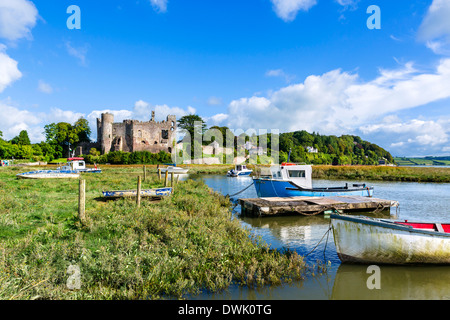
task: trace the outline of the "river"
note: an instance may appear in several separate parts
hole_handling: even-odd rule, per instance
[[[341,264],[336,252],[332,232],[324,237],[330,225],[330,220],[322,215],[313,217],[295,216],[254,218],[238,217],[240,210],[239,205],[235,210],[235,217],[239,219],[244,227],[248,229],[254,234],[259,236],[273,248],[279,249],[284,248],[295,250],[302,255],[306,255],[307,263],[314,264],[319,260],[329,263],[328,272],[322,275],[307,276],[305,280],[280,286],[270,286],[258,289],[233,286],[226,291],[218,294],[202,294],[191,299],[250,300],[258,299],[267,300],[341,300],[350,299],[377,300],[408,300],[419,299],[423,300],[450,299],[450,266],[380,266],[381,289],[370,290],[366,285],[371,274],[368,273],[368,266]],[[392,207],[391,212],[375,215],[378,217],[416,221],[450,222],[450,214],[448,207],[450,200],[450,183],[374,182],[369,182],[375,189],[374,197],[398,201],[400,204],[399,211]],[[195,175],[190,178],[201,179],[211,188],[225,195],[232,195],[242,190],[251,184],[253,178],[247,177],[232,178],[216,175]],[[358,181],[339,181],[315,180],[313,186],[341,186],[346,183],[362,183]],[[235,198],[257,198],[254,187],[251,187]],[[375,216],[369,212],[368,216]]]

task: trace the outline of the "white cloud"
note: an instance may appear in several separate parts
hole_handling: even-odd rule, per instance
[[[43,93],[50,94],[53,92],[53,89],[51,85],[42,80],[39,80],[38,83],[38,90]]]
[[[66,49],[69,55],[76,58],[81,66],[86,66],[87,64],[86,58],[88,50],[88,45],[84,45],[83,47],[76,47],[78,48],[73,47],[69,41],[68,41],[66,42],[65,43]]]
[[[22,73],[18,69],[18,62],[9,57],[5,52],[6,48],[4,45],[0,44],[0,93],[4,91],[7,86],[11,85],[15,81],[22,77]]]
[[[31,29],[35,26],[38,15],[38,11],[33,3],[27,0],[0,0],[0,37],[12,41],[22,38],[31,38]]]
[[[221,105],[222,103],[222,99],[217,97],[212,96],[212,97],[209,98],[207,102],[208,105],[213,106]]]
[[[266,76],[269,77],[277,77],[284,78],[284,79],[286,82],[287,83],[291,82],[295,77],[295,76],[287,74],[281,69],[273,69],[275,70],[270,70],[266,72]]]
[[[3,139],[9,140],[13,138],[19,134],[23,130],[27,130],[29,134],[30,139],[35,142],[40,142],[43,136],[41,132],[39,132],[41,128],[37,130],[36,129],[41,122],[42,121],[39,115],[26,110],[22,110],[15,106],[9,99],[5,101],[0,101],[0,127],[3,134]]]
[[[426,43],[427,47],[437,54],[450,55],[450,1],[446,0],[433,0],[421,25],[418,32],[418,40]]]
[[[278,17],[282,19],[287,22],[295,20],[296,17],[299,11],[307,11],[318,2],[315,0],[271,0],[272,4],[273,4],[273,8]]]
[[[389,139],[392,141],[390,145],[391,151],[394,155],[423,155],[438,154],[445,151],[449,142],[450,134],[450,120],[443,118],[436,120],[429,120],[415,119],[403,122],[400,121],[388,123],[383,122],[376,124],[367,125],[360,128],[361,132],[371,139]]]
[[[416,69],[412,63],[408,63],[396,69],[390,70],[380,69],[377,77],[370,81],[362,81],[357,74],[348,73],[339,69],[330,71],[321,75],[312,75],[306,78],[303,83],[292,84],[263,97],[258,96],[246,97],[234,100],[229,104],[226,125],[233,129],[278,129],[282,132],[301,130],[314,131],[324,134],[331,134],[338,135],[358,132],[362,128],[385,117],[386,124],[392,124],[398,122],[395,113],[399,111],[425,105],[450,97],[450,59],[442,59],[433,71],[425,72]],[[430,141],[436,141],[436,146],[443,144],[446,138],[446,131],[438,131],[437,135],[431,135],[431,132],[415,136],[412,142],[422,145],[430,145]],[[386,136],[387,146],[393,143],[399,143],[395,139]]]
[[[165,13],[167,10],[167,6],[168,0],[150,0],[150,2],[155,10],[158,12]]]

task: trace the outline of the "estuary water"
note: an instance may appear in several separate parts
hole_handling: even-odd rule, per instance
[[[260,289],[233,287],[219,294],[203,294],[191,299],[250,300],[256,299],[271,300],[380,300],[433,300],[450,299],[450,266],[381,266],[381,290],[371,290],[366,286],[370,275],[367,265],[342,265],[337,255],[332,232],[325,235],[330,226],[330,219],[322,215],[313,217],[295,216],[251,218],[239,217],[240,207],[236,206],[234,217],[240,220],[241,224],[254,234],[259,236],[274,249],[288,248],[296,251],[301,255],[307,255],[306,261],[313,266],[320,260],[329,264],[328,271],[321,275],[307,276],[305,280],[280,286],[269,286]],[[450,223],[450,183],[377,182],[365,182],[376,189],[373,197],[398,201],[400,205],[399,209],[391,208],[390,212],[375,215],[370,213],[366,216],[405,220]],[[209,187],[225,195],[232,195],[248,187],[253,182],[251,177],[232,178],[218,175],[192,175],[190,178],[203,180]],[[341,186],[347,183],[361,183],[361,181],[341,181],[315,180],[312,186]],[[234,198],[257,198],[255,188],[252,186]]]

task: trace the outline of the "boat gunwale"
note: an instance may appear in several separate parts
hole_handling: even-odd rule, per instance
[[[389,221],[384,219],[380,219],[376,220],[375,218],[365,217],[357,216],[359,217],[352,217],[347,215],[331,214],[329,219],[341,220],[348,221],[356,223],[360,223],[388,229],[394,229],[402,231],[406,231],[411,233],[415,233],[434,236],[446,237],[450,238],[450,233],[435,231],[431,231],[418,229],[408,225],[400,224],[406,221],[401,221],[395,220]],[[439,222],[414,222],[408,221],[405,223],[418,224],[422,223],[425,224],[435,224]],[[440,223],[446,225],[450,224],[450,223]]]
[[[293,186],[292,188],[286,187],[286,190],[295,191],[319,192],[337,192],[335,191],[344,192],[366,191],[368,190],[370,191],[374,191],[374,186],[366,187],[354,187],[348,188],[344,187],[314,188],[304,188],[297,185],[291,181],[283,180],[285,179],[269,178],[256,178],[256,177],[252,179],[255,180],[271,182],[274,181],[287,182]]]

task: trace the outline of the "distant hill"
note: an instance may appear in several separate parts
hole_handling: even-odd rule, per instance
[[[351,135],[343,135],[339,137],[332,135],[321,135],[317,133],[309,133],[305,130],[281,134],[279,140],[280,146],[280,161],[287,161],[290,151],[290,161],[298,163],[319,164],[350,165],[350,164],[377,165],[380,159],[385,159],[387,163],[394,163],[394,159],[389,152],[377,145],[361,139],[360,137]]]
[[[450,156],[438,157],[434,157],[428,156],[430,157],[398,157],[394,158],[395,162],[399,165],[401,166],[422,165],[426,166],[426,165],[430,166],[449,165],[450,165]]]

